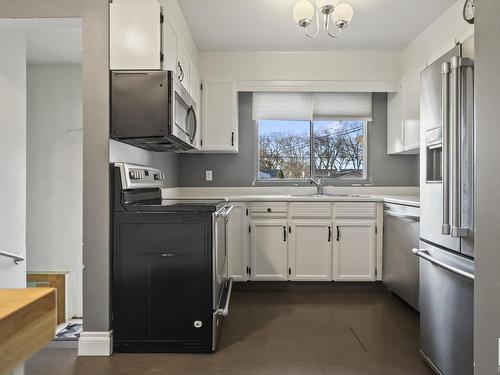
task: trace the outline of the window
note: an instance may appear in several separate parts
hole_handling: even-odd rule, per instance
[[[353,120],[345,121],[325,120],[311,121],[257,120],[256,124],[258,141],[257,164],[257,179],[263,181],[303,179],[310,177],[320,177],[349,180],[366,178],[366,139],[367,121]]]

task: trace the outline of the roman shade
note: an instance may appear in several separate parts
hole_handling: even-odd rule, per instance
[[[253,94],[253,120],[305,120],[310,121],[312,118],[312,97],[311,93],[303,92],[257,92]]]
[[[329,120],[333,121],[348,120],[353,120],[372,121],[372,97],[371,93],[336,93],[312,93],[313,111],[313,120]]]
[[[253,120],[325,120],[330,121],[353,120],[372,121],[372,104],[371,93],[351,92],[314,93],[300,92],[255,92],[253,95]]]

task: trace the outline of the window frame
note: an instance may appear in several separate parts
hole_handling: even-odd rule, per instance
[[[281,185],[306,183],[307,179],[296,178],[284,179],[275,178],[263,179],[259,178],[259,171],[260,167],[259,158],[259,120],[253,120],[254,124],[253,131],[254,129],[254,184],[283,184]],[[350,178],[346,179],[331,177],[322,177],[325,184],[332,185],[337,183],[342,184],[360,184],[369,182],[369,176],[368,172],[369,168],[368,151],[368,141],[369,137],[368,132],[368,128],[370,121],[349,119],[353,121],[364,121],[363,130],[364,138],[363,157],[364,165],[363,172],[363,176],[359,178]],[[314,139],[313,135],[314,131],[314,120],[309,120],[310,128],[310,160],[309,173],[312,178],[318,178],[313,175],[314,166],[313,165],[312,160],[314,153]]]

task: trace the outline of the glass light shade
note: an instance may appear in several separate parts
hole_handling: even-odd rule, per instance
[[[336,7],[339,3],[339,0],[317,0],[318,5],[319,9],[321,9],[326,6]]]
[[[337,5],[333,13],[333,16],[335,23],[347,23],[351,22],[353,15],[353,9],[349,4],[345,3],[340,3],[342,4]]]
[[[313,18],[314,14],[314,8],[312,4],[307,0],[302,0],[296,4],[293,10],[293,17],[295,21],[295,22],[299,23],[303,20],[306,19],[310,21]]]

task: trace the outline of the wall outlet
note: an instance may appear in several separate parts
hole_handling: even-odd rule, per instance
[[[213,179],[213,175],[211,170],[206,170],[206,181],[212,181]]]

